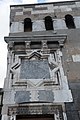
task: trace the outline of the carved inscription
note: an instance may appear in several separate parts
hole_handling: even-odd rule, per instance
[[[53,105],[55,106],[49,106],[44,105],[40,106],[22,106],[16,107],[18,106],[13,107],[9,107],[8,110],[8,115],[31,115],[36,114],[34,115],[43,114],[57,114],[57,112],[61,111],[62,111],[62,107],[61,106],[57,106]],[[59,113],[61,114],[62,112]]]

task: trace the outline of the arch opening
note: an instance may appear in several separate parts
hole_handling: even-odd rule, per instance
[[[45,26],[46,30],[53,30],[53,22],[51,17],[50,16],[46,16],[45,19]]]
[[[32,22],[30,18],[25,18],[24,21],[24,32],[28,32],[32,31]]]
[[[68,28],[69,29],[75,28],[75,25],[73,16],[69,14],[65,15],[65,21],[66,25]]]

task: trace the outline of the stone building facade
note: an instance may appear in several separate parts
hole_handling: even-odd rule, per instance
[[[34,4],[26,5],[10,5],[10,31],[9,36],[4,38],[8,46],[7,65],[7,73],[4,85],[3,107],[2,112],[2,120],[59,120],[80,120],[80,92],[79,94],[80,86],[80,4],[79,0],[74,1],[61,2],[49,3]]]

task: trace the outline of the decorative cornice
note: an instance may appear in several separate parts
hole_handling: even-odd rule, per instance
[[[67,35],[63,34],[57,34],[55,35],[37,35],[25,36],[21,37],[23,36],[12,36],[6,37],[4,38],[6,43],[10,44],[8,43],[11,42],[28,42],[28,41],[32,42],[45,41],[49,41],[58,42],[60,46],[63,46],[65,42],[66,38],[67,40]]]

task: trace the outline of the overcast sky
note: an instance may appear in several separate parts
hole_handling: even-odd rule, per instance
[[[7,67],[6,69],[7,65],[7,46],[5,42],[4,41],[4,36],[8,36],[9,32],[9,15],[10,11],[9,6],[13,4],[26,4],[37,3],[50,2],[65,1],[71,1],[69,0],[0,0],[0,86],[2,89],[4,82],[4,80],[6,76],[6,71]]]

